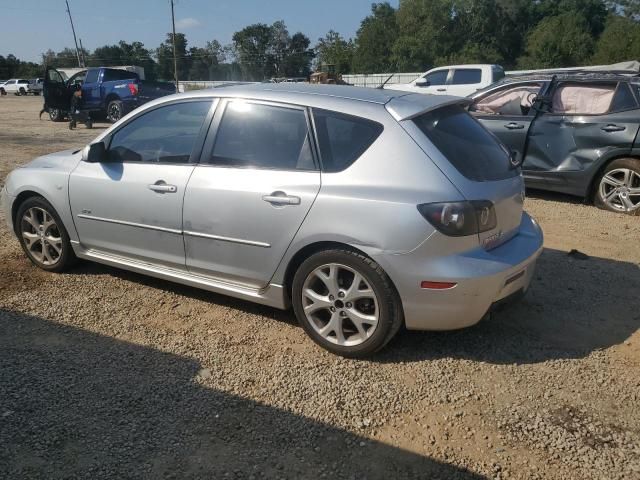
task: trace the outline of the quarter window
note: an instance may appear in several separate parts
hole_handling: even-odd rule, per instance
[[[314,109],[314,120],[320,148],[323,170],[327,172],[338,172],[344,170],[352,164],[367,150],[383,131],[383,126],[376,122],[362,118],[329,111]]]
[[[611,112],[627,110],[637,108],[637,104],[635,99],[627,83],[620,83],[615,93],[610,109]]]
[[[257,168],[287,170],[315,170],[306,117],[304,110],[239,101],[230,101],[226,107],[220,124],[217,130],[215,143],[209,163],[219,166],[247,168]]]
[[[166,106],[155,109],[131,121],[113,135],[109,148],[109,160],[115,162],[145,162],[188,163],[194,146],[204,120],[211,106],[211,102],[205,101],[185,102]]]
[[[481,82],[481,69],[455,69],[453,75],[452,81],[452,85],[458,85],[477,84]]]

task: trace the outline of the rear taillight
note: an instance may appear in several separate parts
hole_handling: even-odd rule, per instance
[[[464,236],[473,235],[494,229],[497,225],[497,220],[494,206],[492,202],[488,201],[463,201],[461,202],[451,202],[422,204],[417,207],[422,216],[426,219],[437,229],[441,232],[449,236]]]
[[[138,93],[138,85],[134,83],[130,83],[129,82],[128,87],[129,90],[132,95],[137,95]]]

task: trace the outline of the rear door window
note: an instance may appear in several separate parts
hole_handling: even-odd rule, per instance
[[[451,85],[460,85],[477,84],[481,82],[482,73],[480,69],[454,69]]]
[[[563,83],[558,86],[553,95],[552,100],[552,113],[566,115],[601,115],[609,112],[617,85],[616,83],[600,83],[596,84],[578,83]]]
[[[98,76],[99,70],[97,69],[91,69],[93,70],[88,70],[85,81],[85,83],[96,83],[98,80]]]
[[[306,116],[304,109],[261,104],[242,101],[230,101],[227,105],[217,131],[212,155],[208,163],[219,166],[242,168],[253,168],[287,170],[314,170],[315,168]]]
[[[491,181],[507,179],[519,175],[519,169],[511,167],[510,156],[506,147],[460,106],[455,105],[438,109],[422,115],[413,120],[418,127],[434,145],[461,174],[472,181]]]
[[[373,143],[383,131],[383,126],[376,122],[359,117],[314,108],[313,115],[320,149],[323,172],[338,172],[344,170],[354,163]]]

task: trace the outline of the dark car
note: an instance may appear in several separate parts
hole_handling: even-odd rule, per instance
[[[141,79],[137,73],[115,68],[99,67],[86,69],[77,73],[67,80],[61,72],[48,66],[43,84],[45,101],[50,117],[52,121],[60,121],[67,117],[72,93],[78,88],[82,89],[83,109],[98,115],[106,117],[108,121],[115,123],[125,115],[139,106],[151,100],[176,93],[175,84],[166,82],[154,82]]]
[[[637,138],[640,122],[640,80],[638,76],[613,73],[574,72],[566,73],[509,77],[473,95],[469,111],[507,146],[521,163],[527,187],[561,192],[589,199],[601,208],[635,215],[640,214],[640,143]]]

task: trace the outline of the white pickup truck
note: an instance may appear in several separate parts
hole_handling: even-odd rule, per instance
[[[418,93],[442,95],[452,95],[464,97],[484,88],[501,79],[505,76],[504,70],[500,65],[479,64],[475,65],[460,65],[439,67],[428,71],[409,84],[386,84],[383,88]]]
[[[0,86],[0,94],[5,95],[9,93],[13,93],[16,95],[26,95],[28,92],[28,87],[29,81],[25,79],[10,79]]]

